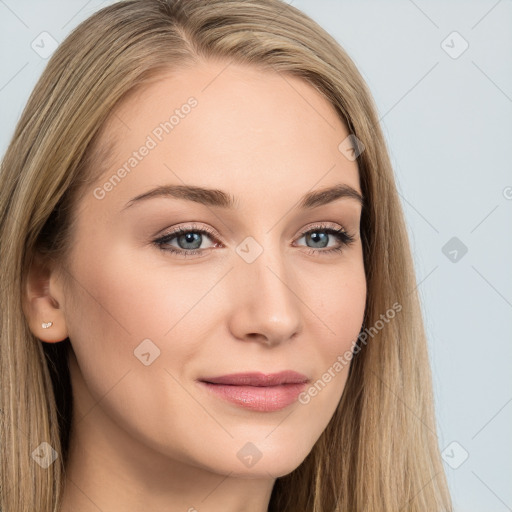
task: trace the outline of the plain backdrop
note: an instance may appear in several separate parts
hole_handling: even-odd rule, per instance
[[[512,4],[511,0],[454,1],[398,0],[394,1],[288,0],[291,4],[307,13],[331,33],[352,57],[372,91],[387,140],[406,217],[416,265],[416,276],[427,330],[434,382],[439,438],[456,512],[500,512],[512,509],[512,381],[511,376],[512,334]],[[0,155],[4,153],[22,109],[51,52],[53,39],[60,43],[78,23],[112,1],[84,0],[0,0],[0,104],[1,108]]]

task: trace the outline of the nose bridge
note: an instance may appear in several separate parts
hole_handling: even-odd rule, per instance
[[[235,270],[233,274],[236,284],[236,305],[233,312],[234,325],[238,337],[260,334],[270,341],[282,341],[294,335],[301,328],[300,309],[300,302],[294,289],[293,274],[289,265],[286,261],[284,252],[278,243],[271,242],[271,237],[267,235],[265,248],[253,240],[247,240],[238,247],[237,252],[240,256],[235,265]]]

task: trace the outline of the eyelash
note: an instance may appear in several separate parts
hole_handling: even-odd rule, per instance
[[[189,227],[181,227],[176,229],[153,241],[154,244],[161,250],[167,253],[172,253],[184,257],[189,257],[199,254],[212,248],[204,249],[188,250],[178,249],[172,246],[163,247],[174,239],[181,235],[189,233],[197,233],[209,235],[212,239],[216,238],[213,232],[206,228],[197,229],[193,226]],[[340,241],[340,245],[329,249],[319,249],[309,248],[308,254],[312,255],[320,253],[327,254],[332,254],[341,252],[355,241],[355,237],[347,232],[342,228],[335,228],[327,226],[323,224],[319,224],[301,233],[299,238],[316,231],[322,231],[329,234],[337,236]]]

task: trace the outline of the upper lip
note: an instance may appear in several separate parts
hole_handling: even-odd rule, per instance
[[[295,371],[289,370],[268,374],[260,372],[255,372],[237,373],[215,377],[200,378],[201,381],[216,384],[247,386],[255,386],[264,387],[296,383],[304,383],[308,381],[308,378],[304,375]]]

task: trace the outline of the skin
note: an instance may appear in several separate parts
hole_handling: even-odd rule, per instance
[[[355,199],[344,197],[315,209],[299,210],[296,204],[306,192],[344,183],[361,193],[357,163],[346,158],[337,147],[349,133],[331,105],[313,87],[299,79],[246,66],[210,61],[171,73],[124,101],[109,120],[105,134],[115,134],[116,148],[111,167],[79,202],[71,256],[64,266],[33,263],[24,309],[33,333],[43,342],[58,342],[69,336],[73,350],[69,361],[74,399],[74,411],[71,446],[62,511],[235,511],[266,512],[275,479],[293,471],[306,457],[332,417],[344,389],[349,366],[341,370],[308,404],[296,403],[275,412],[256,412],[227,402],[202,389],[196,379],[244,371],[276,372],[289,369],[304,373],[313,384],[346,351],[351,349],[363,322],[366,288],[360,232],[361,205]],[[199,104],[101,200],[92,194],[143,144],[149,134],[193,95]],[[123,209],[132,198],[162,184],[193,185],[224,190],[237,198],[238,208],[230,210],[169,197],[152,198]],[[184,258],[162,250],[153,242],[175,226],[191,227],[212,229],[216,237],[201,234],[203,255]],[[339,253],[321,253],[341,243],[336,235],[326,235],[328,243],[317,245],[302,234],[319,222],[345,229],[355,240]],[[147,367],[133,353],[147,337],[160,349],[160,355]],[[250,235],[264,251],[250,264],[235,250]],[[251,468],[244,465],[236,455],[247,442],[252,442],[263,456]],[[189,251],[185,242],[175,238],[169,245]],[[52,320],[52,328],[42,329],[41,322]]]

